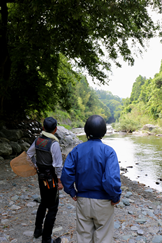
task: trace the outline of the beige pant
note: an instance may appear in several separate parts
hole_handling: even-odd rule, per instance
[[[77,240],[78,243],[112,243],[114,227],[114,206],[111,205],[111,201],[108,200],[94,199],[79,197],[77,199],[76,214],[77,220],[76,224]]]

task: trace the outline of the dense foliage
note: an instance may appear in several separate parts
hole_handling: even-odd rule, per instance
[[[97,78],[101,83],[105,83],[107,79],[105,71],[110,71],[111,67],[110,59],[119,66],[118,57],[120,56],[131,65],[134,61],[134,48],[136,44],[142,46],[144,40],[152,37],[156,31],[156,27],[148,13],[147,7],[157,7],[161,10],[161,0],[112,0],[108,1],[100,0],[35,0],[0,0],[0,51],[0,118],[13,117],[11,118],[22,117],[27,113],[35,111],[39,115],[52,106],[55,107],[59,102],[62,107],[68,110],[70,105],[68,92],[71,79],[70,75],[65,75],[61,67],[65,68],[67,74],[67,69],[62,62],[61,54],[67,58],[75,60],[79,67],[83,67],[87,69],[90,75]],[[103,58],[106,53],[107,57]],[[71,75],[73,70],[70,70]]]
[[[140,75],[135,81],[132,90],[130,98],[127,98],[125,101],[123,100],[124,105],[121,113],[121,117],[119,119],[119,123],[115,125],[118,130],[123,130],[131,132],[140,128],[145,124],[149,124],[150,123],[155,125],[162,126],[162,63],[159,71],[160,72],[155,74],[153,79],[149,78],[148,80]]]
[[[122,104],[123,106],[122,100],[121,98],[115,95],[114,95],[109,91],[100,90],[96,90],[98,96],[100,100],[101,101],[110,109],[111,115],[108,120],[106,120],[107,123],[111,123],[114,122],[119,119],[121,110],[122,110]]]
[[[48,115],[52,115],[52,116],[56,117],[59,122],[65,125],[66,124],[70,125],[72,127],[83,127],[86,120],[89,116],[96,114],[100,115],[106,120],[104,121],[108,121],[111,116],[112,116],[109,107],[103,102],[99,98],[95,90],[89,86],[84,76],[81,76],[81,78],[80,82],[77,82],[75,86],[69,86],[69,97],[71,105],[71,109],[67,112],[59,107],[58,105],[56,110],[52,112],[48,112]]]

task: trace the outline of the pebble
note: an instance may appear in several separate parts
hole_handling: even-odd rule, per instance
[[[60,227],[58,228],[54,228],[52,232],[54,235],[54,233],[62,230],[64,228]]]
[[[29,237],[33,237],[33,231],[26,231],[22,234],[28,236]]]
[[[30,202],[25,205],[28,207],[33,207],[37,205],[36,202]]]

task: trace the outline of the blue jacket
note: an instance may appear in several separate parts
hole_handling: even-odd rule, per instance
[[[75,147],[68,155],[65,161],[64,166],[62,172],[61,180],[64,187],[65,192],[71,195],[71,197],[77,196],[97,199],[107,199],[112,200],[115,204],[115,202],[119,201],[121,193],[120,170],[119,165],[116,153],[113,148],[107,145],[102,143],[101,139],[91,139],[86,142],[80,144]]]

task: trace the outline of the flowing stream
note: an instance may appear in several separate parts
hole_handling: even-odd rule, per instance
[[[112,128],[108,126],[108,132],[106,136],[102,140],[102,142],[114,148],[117,154],[120,165],[121,171],[123,174],[132,180],[146,185],[159,191],[162,191],[162,137],[154,136],[142,136],[132,135],[118,134],[112,133]],[[79,134],[81,131],[79,129]]]
[[[117,154],[121,169],[122,167],[123,171],[121,170],[121,174],[122,173],[133,181],[137,181],[157,190],[162,192],[162,138],[154,136],[144,136],[144,137],[132,135],[124,135],[115,134],[108,136],[106,136],[102,139],[103,143],[107,144],[115,149]]]

